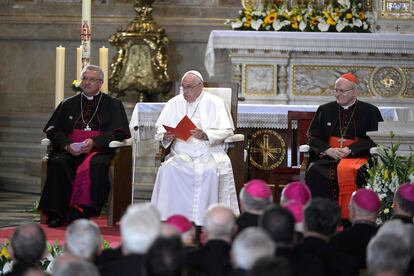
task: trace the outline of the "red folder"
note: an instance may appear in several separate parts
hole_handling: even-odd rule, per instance
[[[189,117],[186,114],[177,125],[175,128],[169,126],[163,125],[163,126],[167,131],[175,134],[176,138],[178,138],[186,141],[191,135],[190,131],[196,128],[196,127]]]

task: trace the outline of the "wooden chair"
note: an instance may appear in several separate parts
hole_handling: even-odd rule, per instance
[[[108,173],[111,185],[110,193],[108,199],[108,215],[107,226],[113,226],[118,222],[127,208],[133,201],[133,189],[134,187],[132,181],[132,139],[131,138],[121,142],[115,141],[110,142],[109,147],[116,151],[109,167]],[[47,175],[47,164],[50,153],[53,147],[51,141],[46,138],[41,141],[41,144],[47,147],[47,153],[43,158],[41,164],[41,189],[43,190]],[[46,223],[46,218],[42,213],[40,223]]]
[[[244,142],[245,138],[243,134],[237,134],[237,113],[238,103],[239,85],[238,83],[218,82],[204,82],[205,91],[206,91],[222,98],[225,102],[230,111],[235,128],[235,134],[232,136],[227,138],[224,142],[227,146],[227,152],[231,161],[237,193],[238,193],[245,183],[244,172],[245,168],[244,147]],[[165,149],[160,144],[159,151],[156,155],[155,166],[158,168],[170,149]],[[176,86],[177,95],[178,94],[180,85],[179,82]]]
[[[275,199],[278,199],[278,193],[280,188],[284,187],[287,183],[295,181],[304,181],[307,167],[309,163],[309,146],[305,145],[307,142],[307,133],[311,122],[314,116],[315,112],[293,111],[288,111],[287,145],[287,166],[274,169],[273,171],[275,179]],[[292,127],[296,124],[296,128]]]

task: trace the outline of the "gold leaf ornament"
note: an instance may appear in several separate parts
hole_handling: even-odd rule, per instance
[[[242,5],[245,10],[251,10],[256,9],[258,4],[258,0],[242,0]]]

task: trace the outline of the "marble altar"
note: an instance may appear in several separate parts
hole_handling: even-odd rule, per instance
[[[215,31],[211,31],[205,55],[205,67],[212,80],[234,81],[240,83],[242,89],[239,96],[245,98],[247,103],[268,103],[319,104],[327,102],[333,99],[332,89],[336,78],[341,74],[348,71],[354,72],[359,78],[361,82],[360,98],[378,106],[399,106],[412,107],[414,103],[414,34],[378,33],[311,33],[289,32]]]

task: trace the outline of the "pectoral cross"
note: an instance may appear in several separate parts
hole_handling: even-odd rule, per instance
[[[342,137],[339,139],[338,140],[339,144],[340,142],[340,148],[343,148],[344,142],[347,140]]]
[[[83,129],[86,131],[91,131],[91,129],[88,124],[87,124],[85,128]]]

